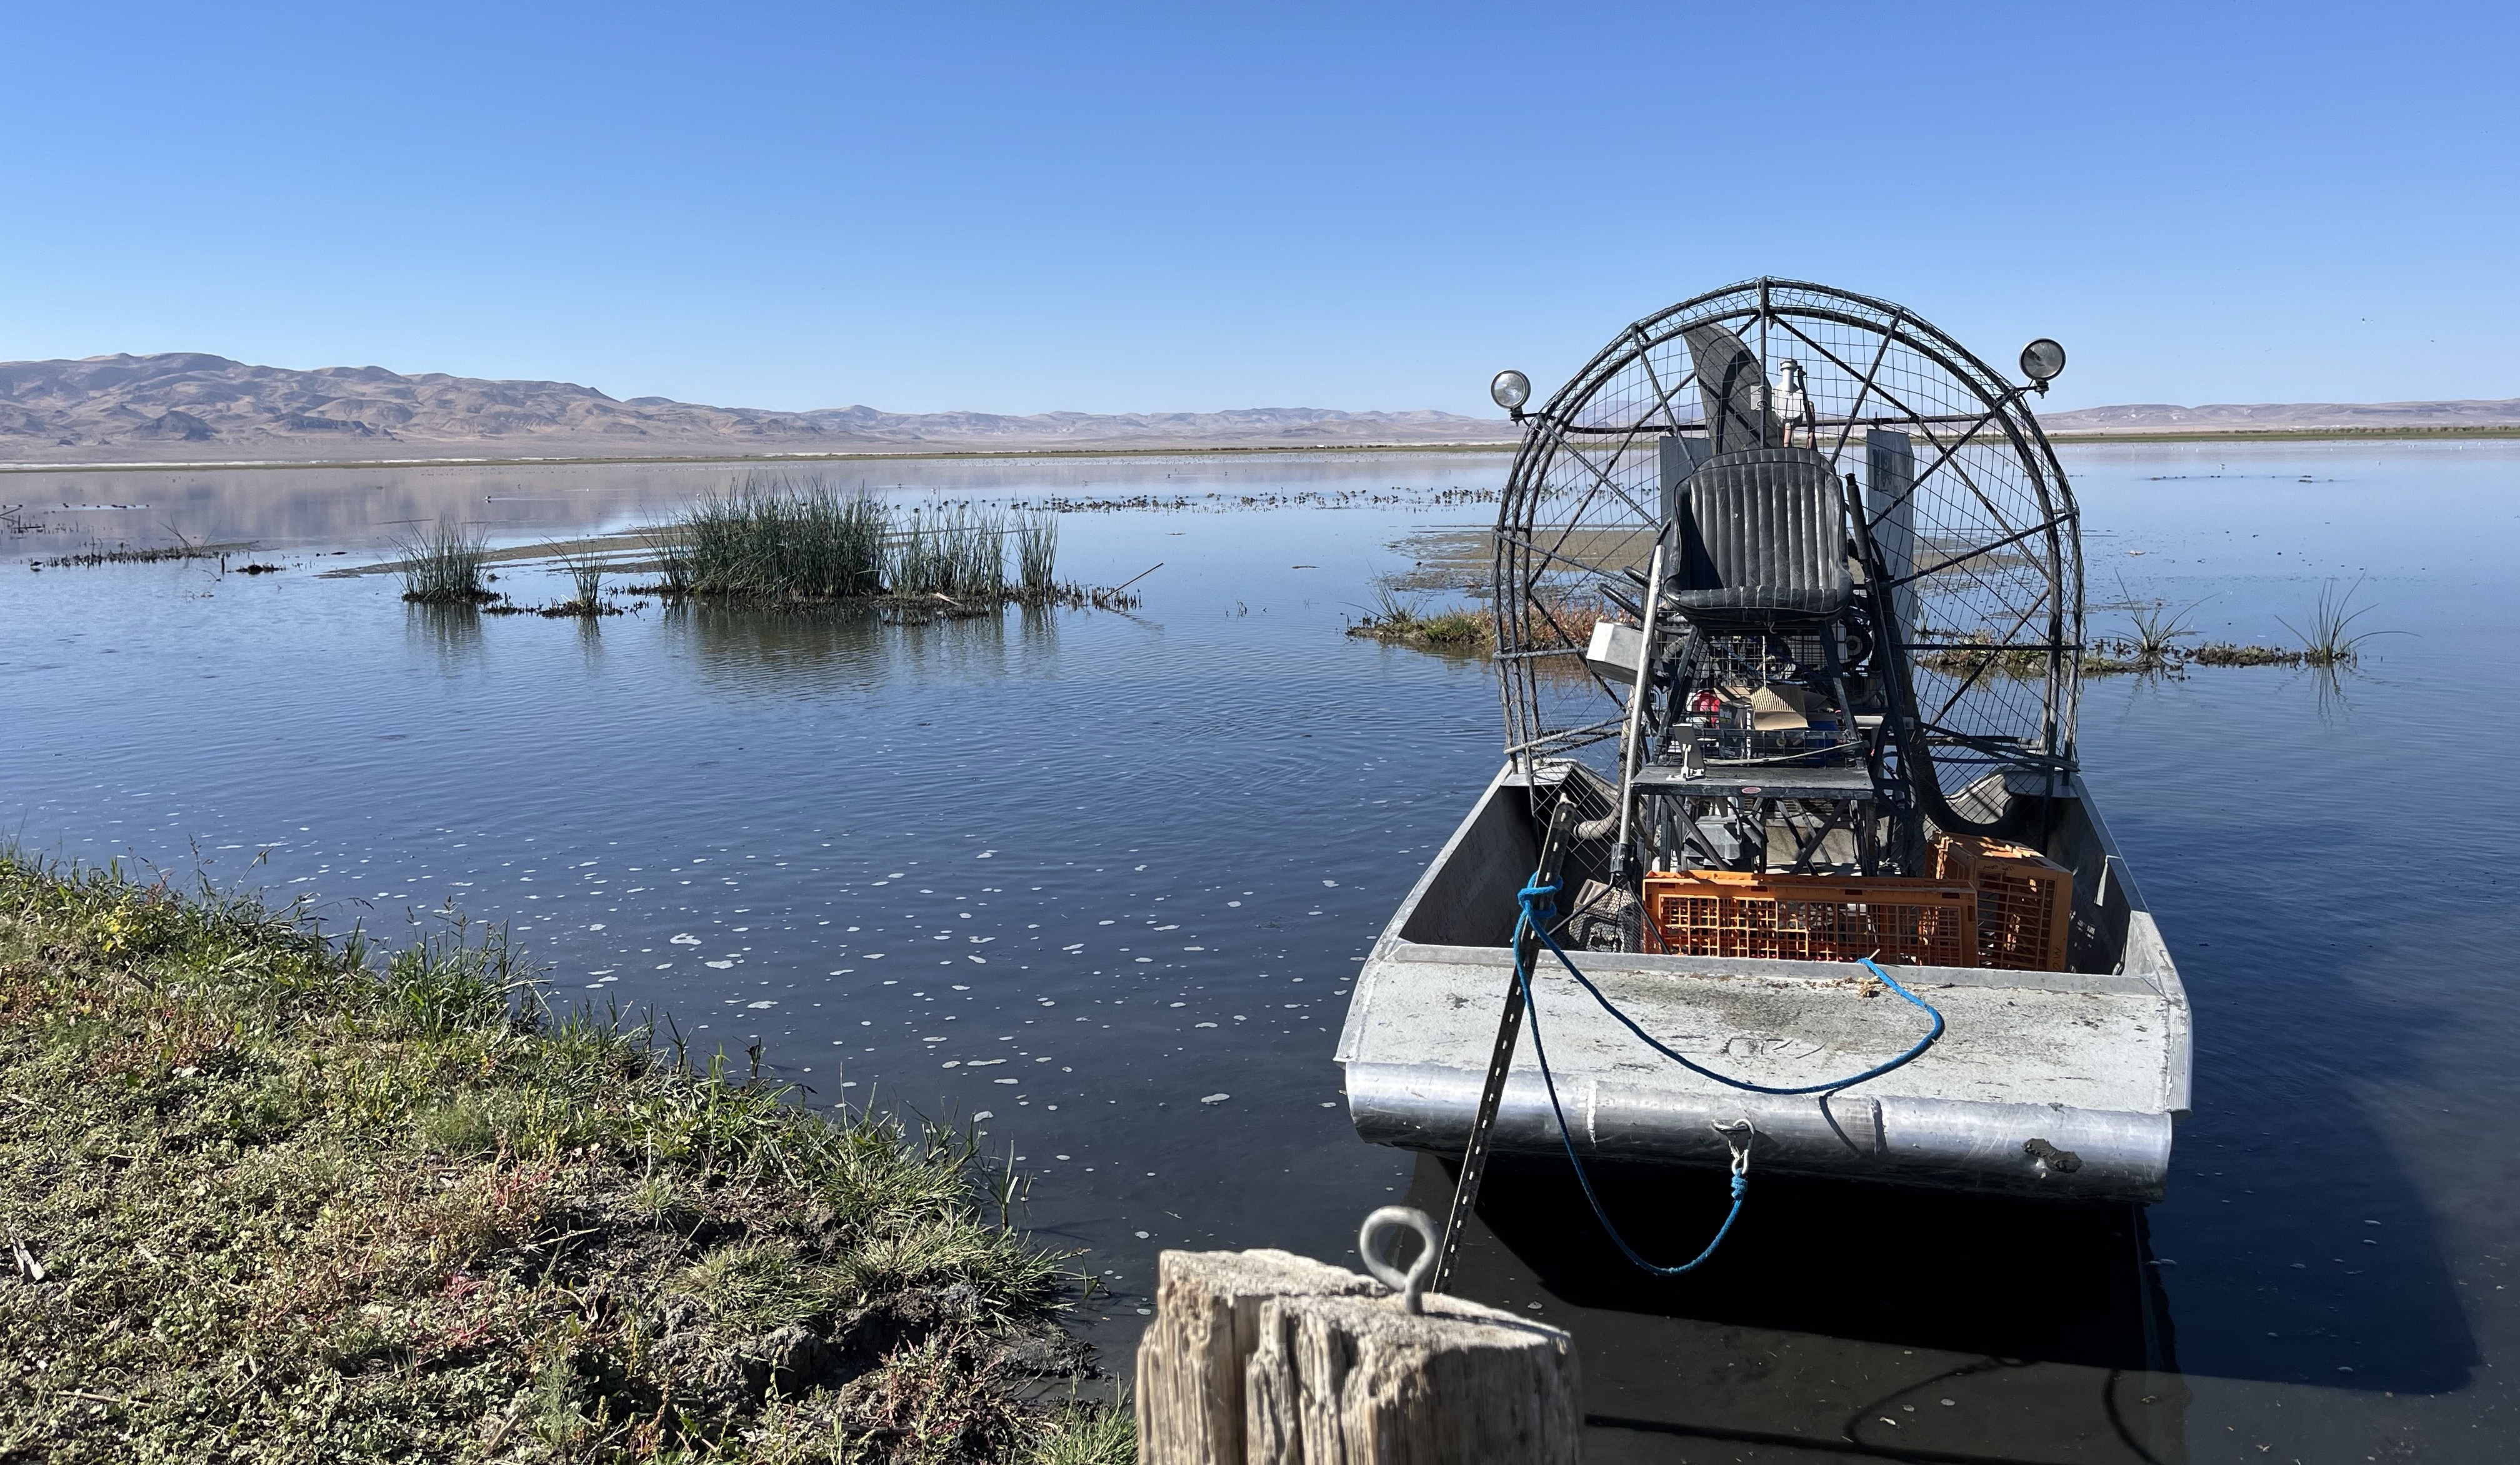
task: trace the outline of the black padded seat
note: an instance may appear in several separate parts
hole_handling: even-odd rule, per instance
[[[1709,634],[1735,634],[1807,630],[1842,614],[1852,597],[1840,494],[1828,459],[1810,447],[1761,447],[1729,452],[1710,459],[1688,477],[1678,496],[1678,559],[1667,580],[1683,618]]]

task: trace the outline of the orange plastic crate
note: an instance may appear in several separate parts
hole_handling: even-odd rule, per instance
[[[1647,918],[1668,952],[1678,954],[1848,962],[1868,956],[1882,962],[1964,967],[1977,965],[1978,896],[1971,889],[1941,880],[1895,877],[1853,878],[1693,870],[1646,875],[1642,887]]]
[[[1974,889],[1978,893],[1980,957],[1985,966],[2018,970],[2066,970],[2073,893],[2073,873],[2031,848],[1972,834],[1940,834],[1934,841],[1936,874],[1943,880]]]

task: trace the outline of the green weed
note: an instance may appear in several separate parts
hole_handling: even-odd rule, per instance
[[[488,554],[486,536],[443,520],[432,531],[394,540],[406,600],[427,603],[475,602],[493,598],[481,581]]]
[[[1012,1338],[1039,1333],[1072,1276],[986,1211],[999,1178],[964,1132],[873,1112],[819,1113],[719,1054],[695,1067],[616,1012],[557,1011],[503,934],[441,911],[390,952],[360,928],[330,939],[297,907],[129,879],[117,868],[58,868],[0,851],[0,1087],[15,1114],[0,1135],[0,1227],[35,1264],[0,1288],[0,1353],[46,1366],[0,1371],[0,1457],[76,1462],[232,1459],[686,1458],[836,1460],[883,1457],[914,1437],[971,1459],[1032,1459],[1085,1426],[1028,1398],[993,1360]],[[829,1344],[774,1382],[759,1360],[783,1324]],[[846,1332],[869,1310],[894,1320],[874,1334]]]
[[[2407,633],[2387,631],[2353,632],[2353,626],[2369,610],[2352,608],[2351,600],[2362,582],[2359,579],[2339,593],[2335,580],[2324,582],[2304,630],[2277,618],[2302,644],[2302,660],[2315,668],[2352,667],[2358,663],[2362,644],[2378,636]]]

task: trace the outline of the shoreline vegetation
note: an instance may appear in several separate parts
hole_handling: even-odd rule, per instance
[[[1397,443],[1220,444],[1199,446],[987,448],[775,454],[478,456],[370,458],[39,463],[0,462],[0,474],[103,472],[317,469],[370,469],[445,466],[477,467],[666,465],[726,465],[770,467],[823,464],[902,461],[990,461],[1340,455],[1345,454],[1401,455],[1515,454],[1519,437],[1490,441]],[[2328,427],[2194,430],[2051,431],[2047,436],[2061,447],[2117,443],[2508,439],[2520,437],[2520,424],[2482,426]]]
[[[0,849],[0,1092],[8,1099],[0,1265],[0,1458],[68,1462],[332,1459],[1124,1462],[1135,1450],[1126,1409],[1102,1401],[1090,1351],[1054,1320],[1082,1279],[1012,1224],[1022,1182],[979,1154],[975,1131],[862,1110],[809,1111],[788,1087],[691,1054],[611,1014],[558,1009],[504,937],[443,912],[391,952],[358,929],[329,938],[297,907],[40,863]]]

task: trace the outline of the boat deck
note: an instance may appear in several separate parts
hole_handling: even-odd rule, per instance
[[[1709,1125],[1749,1117],[1759,1130],[1756,1167],[1948,1188],[2003,1190],[2083,1199],[2157,1200],[2165,1183],[2173,1119],[2188,1108],[2188,1011],[2179,978],[2095,820],[2078,826],[2096,859],[2075,866],[2085,950],[2112,953],[2114,972],[2037,972],[1901,966],[1892,973],[1946,1016],[1946,1036],[1910,1065],[1833,1095],[1783,1097],[1744,1093],[1691,1073],[1655,1052],[1607,1013],[1544,952],[1535,976],[1536,1025],[1578,1148],[1603,1157],[1717,1165],[1728,1152]],[[1465,1142],[1509,976],[1513,893],[1532,865],[1527,791],[1502,777],[1407,901],[1360,972],[1336,1056],[1347,1070],[1350,1112],[1363,1138],[1457,1154]],[[1607,997],[1661,1042],[1709,1068],[1770,1087],[1797,1087],[1862,1071],[1904,1052],[1930,1025],[1925,1015],[1850,964],[1576,952],[1572,956]],[[1508,1080],[1495,1143],[1502,1150],[1556,1151],[1561,1143],[1527,1028]]]

